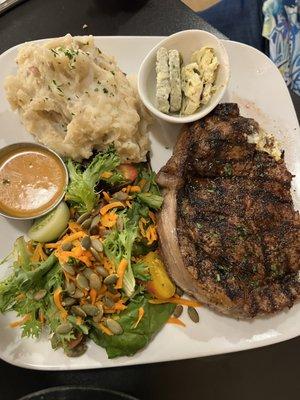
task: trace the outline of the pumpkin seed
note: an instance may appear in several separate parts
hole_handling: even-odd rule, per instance
[[[74,283],[72,282],[66,282],[66,289],[67,293],[71,295],[74,294],[76,288]]]
[[[190,318],[194,323],[198,323],[199,321],[199,317],[198,313],[194,307],[188,307],[188,314]]]
[[[96,290],[97,291],[99,291],[102,285],[102,277],[100,278],[97,274],[93,273],[89,276],[90,287]]]
[[[89,236],[84,236],[81,241],[81,243],[82,247],[86,250],[90,250],[89,249],[91,245],[91,240]]]
[[[67,297],[63,299],[62,304],[65,307],[71,306],[75,304],[76,303],[76,299],[71,297]]]
[[[184,293],[184,292],[181,288],[177,287],[176,286],[176,291],[175,291],[177,295],[181,297]]]
[[[90,227],[92,222],[92,218],[86,218],[88,219],[84,220],[85,221],[81,223],[81,227],[84,229],[88,230]]]
[[[62,250],[67,251],[71,251],[72,247],[73,249],[73,244],[70,242],[65,242],[67,243],[63,243],[62,246]]]
[[[76,277],[76,282],[77,286],[81,289],[85,289],[88,290],[89,288],[89,283],[86,277],[81,273],[79,273]]]
[[[103,250],[103,245],[99,240],[95,239],[91,239],[91,244],[94,249],[98,252],[102,252]]]
[[[97,308],[98,308],[98,313],[97,315],[93,317],[94,322],[100,322],[103,316],[104,310],[103,312],[103,307],[100,303]]]
[[[59,239],[60,239],[67,234],[67,233],[69,229],[69,227],[67,227],[61,234],[58,238]]]
[[[89,249],[94,257],[97,261],[101,261],[101,258],[98,252],[92,247],[89,248],[91,249]]]
[[[109,235],[111,231],[108,229],[102,229],[100,230],[99,231],[99,235],[100,237],[105,239],[107,235]]]
[[[89,231],[91,235],[95,235],[99,234],[99,223],[101,218],[100,217],[98,213],[96,216],[94,216],[91,222],[90,228]]]
[[[61,324],[56,328],[55,333],[60,334],[65,334],[69,333],[72,329],[72,325],[68,322],[66,322]]]
[[[106,296],[104,296],[102,300],[104,304],[107,308],[111,308],[114,307],[115,303],[112,299]]]
[[[117,294],[118,292],[113,285],[108,285],[107,290],[108,288],[108,291],[112,294]]]
[[[97,272],[104,278],[108,276],[109,274],[107,270],[102,266],[97,266],[96,269]]]
[[[177,305],[175,309],[173,314],[175,318],[179,318],[181,315],[183,311],[183,306],[181,305]]]
[[[119,215],[117,219],[116,226],[118,231],[122,231],[124,228],[124,222],[123,217],[122,219]]]
[[[76,288],[74,293],[70,295],[72,296],[70,297],[76,298],[74,299],[79,299],[83,297],[84,295],[84,294],[80,289]]]
[[[109,275],[105,278],[103,282],[105,283],[103,284],[109,285],[114,284],[116,283],[118,279],[118,275],[116,274],[111,274]]]
[[[80,344],[73,348],[66,348],[64,349],[64,353],[69,357],[78,357],[82,355],[86,352],[87,348],[87,345],[85,344],[81,344],[80,342]]]
[[[57,334],[53,334],[50,341],[51,343],[51,348],[55,350],[61,346],[61,341],[58,335]]]
[[[96,215],[95,218],[94,216],[91,222],[91,227],[95,226],[99,224],[101,219],[100,215]]]
[[[38,301],[44,298],[47,293],[48,292],[44,289],[42,289],[40,290],[34,294],[33,298]]]
[[[98,206],[92,210],[92,215],[93,217],[99,214],[99,212],[102,206],[102,204],[98,204]]]
[[[89,316],[91,316],[93,317],[99,314],[99,310],[96,306],[89,304],[85,304],[81,306],[82,310]]]
[[[61,265],[63,270],[69,274],[73,276],[74,274],[75,276],[75,270],[73,266],[69,264],[65,263],[64,263],[62,264]]]
[[[121,325],[116,321],[114,319],[108,318],[106,320],[106,325],[111,331],[113,333],[116,335],[122,334],[123,333],[123,329]]]
[[[92,235],[98,235],[99,233],[99,226],[97,225],[93,226],[91,226],[89,230],[89,233]]]
[[[83,214],[77,219],[76,223],[77,222],[79,224],[81,224],[86,220],[91,217],[91,213],[89,212],[87,212]]]
[[[126,201],[128,198],[129,197],[127,193],[120,191],[119,191],[115,193],[111,196],[115,199],[121,201]]]
[[[97,315],[93,317],[93,321],[96,323],[99,323],[101,320],[103,316],[103,314],[99,313]]]
[[[86,314],[82,307],[76,306],[72,306],[71,309],[71,313],[77,316],[84,318],[86,317]]]
[[[88,268],[85,268],[83,271],[83,275],[88,279],[90,278],[91,274],[92,274],[94,273],[92,269]]]

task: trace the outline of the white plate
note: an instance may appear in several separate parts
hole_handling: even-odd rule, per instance
[[[0,316],[0,357],[10,363],[27,368],[55,370],[63,370],[108,367],[165,361],[204,356],[253,348],[267,345],[292,338],[300,334],[300,303],[290,310],[265,319],[258,319],[248,322],[234,320],[217,314],[205,308],[200,308],[200,324],[192,324],[186,314],[182,317],[188,327],[182,328],[167,324],[147,348],[134,356],[108,360],[104,350],[91,343],[86,354],[79,358],[72,359],[65,357],[61,351],[53,351],[47,338],[42,338],[38,341],[20,338],[20,330],[7,327],[15,315]],[[224,41],[231,63],[231,81],[223,101],[238,102],[243,115],[255,118],[267,131],[272,132],[282,143],[285,150],[287,165],[292,173],[299,172],[300,136],[299,127],[293,105],[283,79],[275,66],[265,55],[246,45],[229,41]],[[96,37],[96,44],[104,51],[115,56],[125,73],[136,74],[143,57],[162,37]],[[17,46],[0,55],[0,147],[17,141],[30,140],[30,136],[20,124],[18,116],[11,111],[5,97],[3,87],[4,76],[16,71],[14,60],[17,53]],[[152,161],[154,169],[158,170],[170,158],[172,145],[175,143],[178,126],[171,126],[165,123],[156,123],[152,129]],[[26,224],[0,219],[1,242],[0,258],[5,256],[10,250],[15,238],[26,231]],[[294,196],[296,209],[300,204],[300,175],[294,181]],[[5,273],[5,268],[0,268],[0,279]]]

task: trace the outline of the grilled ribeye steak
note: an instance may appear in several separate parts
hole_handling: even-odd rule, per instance
[[[300,267],[300,221],[298,212],[294,211],[290,190],[292,175],[286,168],[283,158],[278,162],[266,152],[258,151],[255,144],[248,143],[247,135],[251,135],[258,130],[258,125],[254,120],[241,117],[237,104],[221,104],[205,118],[186,127],[179,138],[172,157],[158,174],[158,182],[164,190],[165,198],[158,225],[162,254],[169,272],[178,286],[201,302],[222,313],[239,318],[249,318],[259,315],[273,313],[292,306],[300,294],[300,286],[298,274]]]

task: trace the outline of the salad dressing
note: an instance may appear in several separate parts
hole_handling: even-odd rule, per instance
[[[5,152],[0,159],[0,210],[6,214],[15,217],[33,217],[41,214],[49,209],[59,200],[66,185],[66,176],[64,168],[59,158],[53,153],[42,148],[29,144],[18,147],[14,147],[9,151]]]

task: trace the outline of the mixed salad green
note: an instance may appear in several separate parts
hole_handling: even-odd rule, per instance
[[[175,287],[167,275],[157,249],[156,212],[162,205],[163,200],[155,181],[155,176],[146,162],[136,165],[122,164],[114,149],[110,148],[82,164],[67,160],[70,181],[64,201],[49,214],[35,221],[28,233],[29,241],[22,237],[16,240],[13,250],[12,272],[0,285],[0,312],[15,311],[18,317],[11,327],[21,327],[23,336],[39,337],[42,331],[48,331],[53,349],[62,348],[68,356],[78,356],[84,353],[87,347],[86,342],[88,338],[106,349],[109,358],[132,355],[145,346],[170,318],[181,299],[175,293]]]

